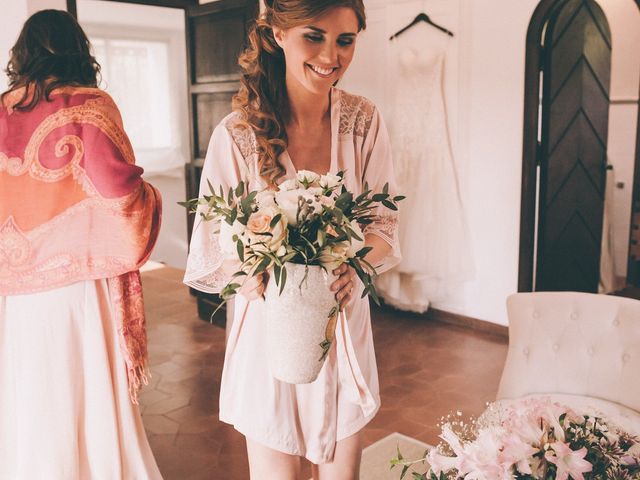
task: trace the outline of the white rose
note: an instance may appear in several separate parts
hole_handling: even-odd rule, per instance
[[[323,189],[319,187],[310,187],[304,190],[305,194],[304,193],[305,198],[311,198],[311,196],[316,197],[321,196],[323,192]]]
[[[295,189],[297,190],[282,190],[275,193],[275,199],[278,206],[288,221],[289,225],[296,225],[296,219],[298,208],[298,200],[304,190]]]
[[[278,187],[280,191],[283,191],[296,190],[301,187],[297,179],[288,179],[281,183]]]
[[[260,208],[276,206],[275,199],[275,192],[272,190],[263,190],[256,195],[256,201],[259,207]]]
[[[251,214],[247,223],[245,235],[251,248],[257,251],[263,251],[276,252],[281,247],[287,236],[287,220],[283,214],[275,225],[271,227],[272,220],[278,215],[283,213],[275,206],[262,208]],[[262,234],[271,232],[271,236]]]
[[[320,176],[314,172],[306,170],[300,170],[297,174],[297,180],[301,183],[303,183],[309,185],[319,180]]]
[[[233,254],[237,252],[236,241],[233,240],[234,235],[237,235],[242,241],[242,237],[245,231],[245,226],[238,221],[234,221],[233,225],[229,225],[225,220],[221,220],[219,235],[218,239],[221,251],[226,254]]]
[[[345,262],[348,258],[349,245],[348,242],[340,242],[340,243],[327,246],[323,248],[319,257],[319,260],[322,266],[329,272],[331,272]]]
[[[322,188],[327,189],[332,189],[339,186],[342,182],[342,178],[337,175],[332,174],[328,173],[320,177],[319,183]]]
[[[351,258],[355,257],[356,253],[365,246],[364,235],[357,221],[353,220],[350,224],[351,229],[354,231],[356,235],[363,240],[359,240],[352,236],[351,239],[351,244],[348,251],[348,257]]]

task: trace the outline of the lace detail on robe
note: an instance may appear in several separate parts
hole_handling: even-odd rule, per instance
[[[392,214],[378,215],[374,221],[365,227],[364,234],[372,233],[379,236],[392,246],[398,242],[397,234],[398,226],[398,214]]]
[[[188,259],[187,271],[189,272],[189,279],[185,278],[185,283],[198,290],[208,293],[219,293],[226,284],[228,279],[220,270],[224,257],[220,250],[217,233],[213,232],[213,221],[204,222],[197,212],[195,221],[199,228],[206,228],[205,237],[198,247],[191,250]]]
[[[375,105],[370,101],[364,97],[350,94],[342,90],[340,100],[340,110],[339,135],[349,135],[365,137],[369,131],[375,112]]]
[[[228,115],[224,122],[224,126],[228,130],[232,137],[234,142],[240,151],[245,162],[248,166],[250,160],[253,155],[257,155],[258,151],[258,144],[253,130],[247,127],[239,126],[238,123],[240,117],[238,113],[235,112],[229,115]]]
[[[184,283],[200,291],[208,293],[219,293],[230,279],[220,269],[225,257],[220,248],[218,238],[218,221],[204,221],[201,214],[207,210],[207,206],[201,206],[196,214],[192,239],[192,247],[189,253]],[[217,152],[215,156],[207,159],[209,167],[214,166],[214,162],[228,162],[232,164],[234,160],[239,163],[240,179],[227,179],[228,186],[234,186],[241,179],[248,182],[254,177],[257,164],[257,141],[252,130],[238,125],[239,114],[235,112],[226,117],[222,123],[228,135],[216,129],[218,146],[225,145],[228,151]],[[205,174],[216,186],[216,178],[221,172],[204,168],[199,196],[209,193],[201,190],[206,187],[204,180]],[[235,146],[240,155],[234,155],[234,150],[231,142]],[[215,164],[216,169],[221,165]]]

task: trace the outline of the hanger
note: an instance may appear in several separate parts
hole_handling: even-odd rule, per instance
[[[411,23],[400,30],[391,36],[388,40],[391,40],[397,37],[407,30],[415,25],[420,22],[425,22],[429,24],[450,36],[454,38],[454,34],[449,30],[433,22],[428,15],[424,13],[419,13]]]

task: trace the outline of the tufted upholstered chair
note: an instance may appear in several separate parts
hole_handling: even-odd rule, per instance
[[[640,433],[640,301],[621,297],[573,292],[538,292],[513,294],[507,301],[509,321],[509,350],[498,393],[499,400],[546,394],[577,407],[588,405]]]

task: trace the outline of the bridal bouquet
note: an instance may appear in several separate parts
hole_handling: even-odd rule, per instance
[[[455,416],[449,416],[443,425],[440,445],[427,451],[424,458],[414,461],[406,461],[398,451],[398,457],[391,461],[392,466],[403,466],[400,478],[404,477],[409,466],[426,461],[431,468],[424,474],[413,473],[414,480],[442,480],[457,479],[480,480],[561,480],[610,479],[625,480],[640,479],[640,440],[598,417],[578,414],[569,408],[545,399],[532,399],[515,403],[505,408],[493,403],[478,421],[469,424],[460,420],[460,412]]]
[[[363,228],[375,220],[373,212],[380,204],[391,210],[397,210],[397,203],[405,197],[389,195],[387,183],[381,192],[373,193],[365,183],[363,193],[356,196],[343,185],[344,172],[322,175],[302,170],[295,178],[284,181],[276,190],[249,191],[243,182],[225,192],[221,187],[217,193],[209,182],[210,194],[182,204],[194,212],[198,211],[204,221],[219,222],[218,238],[222,252],[239,261],[240,268],[221,292],[223,302],[233,297],[241,286],[237,278],[269,273],[269,280],[266,291],[267,316],[274,320],[284,317],[295,319],[286,326],[278,325],[268,329],[270,349],[274,351],[270,361],[284,349],[288,351],[308,351],[308,348],[296,343],[310,331],[321,332],[323,337],[318,344],[320,350],[315,362],[323,361],[327,354],[333,338],[339,306],[328,287],[333,280],[332,271],[344,263],[350,265],[364,285],[362,296],[370,295],[375,302],[379,302],[373,283],[375,268],[364,258],[371,248],[364,245]],[[282,361],[283,368],[307,363],[304,358],[295,359],[288,357]],[[309,325],[314,313],[324,308],[322,315],[324,323],[320,325]],[[288,379],[293,383],[305,383],[311,376]],[[287,287],[290,277],[297,289]],[[301,317],[295,321],[296,313]]]

